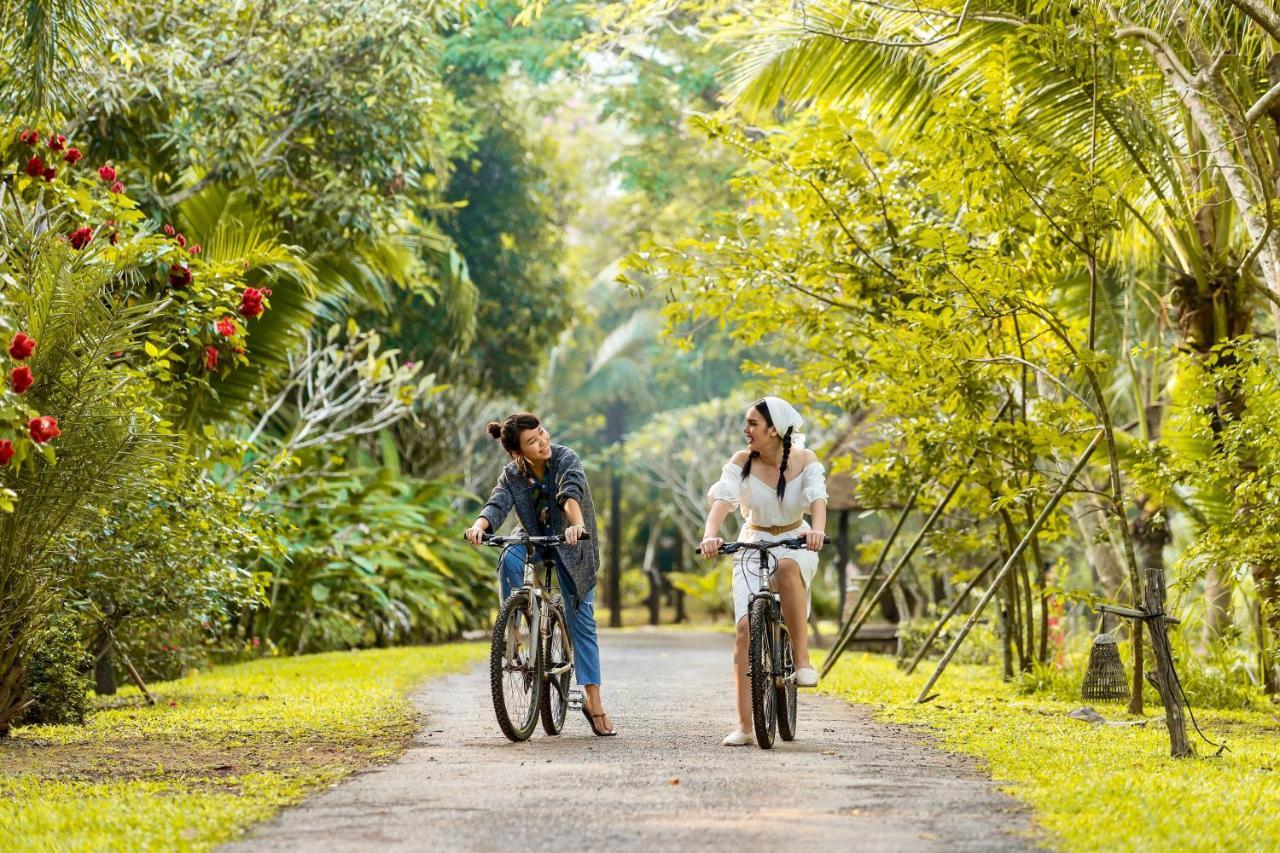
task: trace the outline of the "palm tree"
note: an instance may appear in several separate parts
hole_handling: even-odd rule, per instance
[[[574,334],[584,339],[596,331],[593,324],[583,323],[576,327],[570,338],[552,350],[542,388],[541,410],[557,415],[562,422],[577,424],[598,420],[598,414],[603,410],[603,424],[599,436],[607,453],[610,489],[606,568],[607,572],[611,627],[621,627],[621,570],[623,473],[621,455],[622,442],[637,412],[649,403],[649,385],[646,370],[650,350],[656,341],[659,323],[655,314],[645,307],[622,314],[618,322],[592,347],[586,340],[574,340]],[[590,305],[604,305],[617,291],[616,285],[602,274],[588,291],[586,303]],[[583,371],[576,353],[588,349],[592,354]]]
[[[910,135],[928,127],[936,103],[956,102],[988,85],[993,65],[1017,90],[1020,120],[1049,145],[1071,148],[1114,186],[1142,186],[1123,202],[1128,214],[1123,239],[1115,242],[1110,261],[1135,253],[1142,268],[1170,268],[1167,298],[1178,307],[1179,348],[1197,358],[1248,330],[1255,313],[1250,298],[1255,292],[1280,306],[1280,232],[1266,212],[1276,165],[1280,89],[1269,59],[1280,32],[1280,19],[1263,4],[1248,0],[1188,7],[1132,2],[1103,3],[1096,9],[1069,2],[1042,4],[1009,0],[974,9],[971,3],[895,4],[858,0],[851,3],[804,2],[790,15],[755,21],[736,60],[731,91],[746,111],[763,115],[783,103],[809,103],[832,109],[858,107],[873,111],[887,134]],[[1280,563],[1251,567],[1272,615],[1272,631],[1280,637]],[[1146,560],[1158,559],[1164,531],[1140,522],[1158,508],[1141,499],[1138,525]],[[1162,411],[1157,393],[1140,405],[1136,420],[1149,440],[1159,434],[1159,418],[1148,419],[1149,407]],[[1244,404],[1242,388],[1218,401],[1224,415]],[[1092,285],[1083,300],[1096,305],[1103,279],[1091,264]],[[1269,672],[1268,688],[1280,687]]]

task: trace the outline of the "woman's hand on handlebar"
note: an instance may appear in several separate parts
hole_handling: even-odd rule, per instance
[[[583,524],[571,524],[565,528],[564,537],[567,544],[572,545],[576,545],[580,539],[586,534],[588,528]]]
[[[465,531],[465,537],[471,544],[479,546],[483,543],[484,536],[488,533],[486,528],[481,526],[477,523]]]
[[[702,555],[707,558],[713,558],[717,556],[719,549],[723,544],[724,541],[721,537],[705,537],[699,546],[699,550]]]
[[[823,531],[810,529],[804,533],[804,537],[807,549],[813,551],[819,551],[826,542],[826,537]]]

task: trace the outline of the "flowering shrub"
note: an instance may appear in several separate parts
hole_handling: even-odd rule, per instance
[[[75,563],[74,534],[106,496],[123,494],[133,501],[156,491],[156,480],[173,461],[155,465],[156,451],[173,431],[166,416],[199,388],[247,363],[250,332],[270,307],[260,281],[246,279],[254,265],[244,257],[202,252],[175,228],[170,235],[150,226],[126,191],[127,171],[114,163],[85,168],[86,155],[61,133],[0,123],[0,154],[9,165],[0,168],[9,187],[0,200],[8,208],[0,223],[0,537],[7,543],[0,556],[0,737],[29,699],[24,674],[34,636],[51,614],[67,606],[68,566]],[[252,315],[239,310],[243,303],[253,305]],[[244,300],[250,288],[261,294]]]

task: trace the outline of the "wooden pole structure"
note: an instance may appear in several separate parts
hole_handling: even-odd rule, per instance
[[[855,611],[825,660],[819,676],[824,677],[830,670],[874,609],[883,594],[897,578],[965,480],[963,473],[956,480],[923,524],[906,550],[899,558],[891,571],[887,574],[874,594],[866,598],[866,605],[861,612]]]
[[[1105,437],[1105,433],[1100,430],[1049,501],[993,579],[988,590],[980,600],[958,635],[947,649],[937,667],[917,696],[916,703],[922,703],[933,697],[928,694],[976,623],[979,616],[996,593],[1012,569],[1017,563],[1035,535],[1070,488],[1079,474]]]
[[[986,574],[998,564],[999,556],[991,559],[967,584],[951,605],[948,610],[935,625],[906,669],[906,674],[911,675],[922,658],[931,649],[932,645],[950,619],[959,609],[967,597]]]
[[[859,612],[874,581],[883,565],[889,551],[895,542],[915,504],[922,487],[918,485],[913,491],[903,507],[893,528],[881,549],[867,577],[851,610],[851,615]],[[848,623],[840,629],[842,635]]]

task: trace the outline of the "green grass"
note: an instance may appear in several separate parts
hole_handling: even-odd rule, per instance
[[[1092,726],[1063,716],[1084,703],[1035,695],[1020,696],[988,667],[952,665],[934,689],[940,696],[921,706],[913,701],[933,667],[928,661],[912,677],[903,677],[890,658],[848,654],[835,668],[820,689],[853,702],[871,704],[883,720],[929,727],[947,749],[983,758],[1001,787],[1031,806],[1046,845],[1063,850],[1145,851],[1150,850],[1280,850],[1280,718],[1270,711],[1216,710],[1195,711],[1208,736],[1227,739],[1230,751],[1221,756],[1176,760],[1169,757],[1168,735],[1162,723],[1123,727]],[[1122,707],[1102,705],[1095,708],[1110,720],[1126,718]],[[1148,691],[1148,715],[1164,720],[1152,691]],[[1214,751],[1189,730],[1194,746],[1207,755]]]
[[[399,753],[418,724],[407,691],[428,677],[462,669],[483,657],[486,646],[474,643],[255,660],[152,686],[158,705],[148,708],[136,691],[124,691],[84,725],[17,728],[13,738],[0,742],[0,850],[203,850],[235,837],[247,827],[319,787]]]

